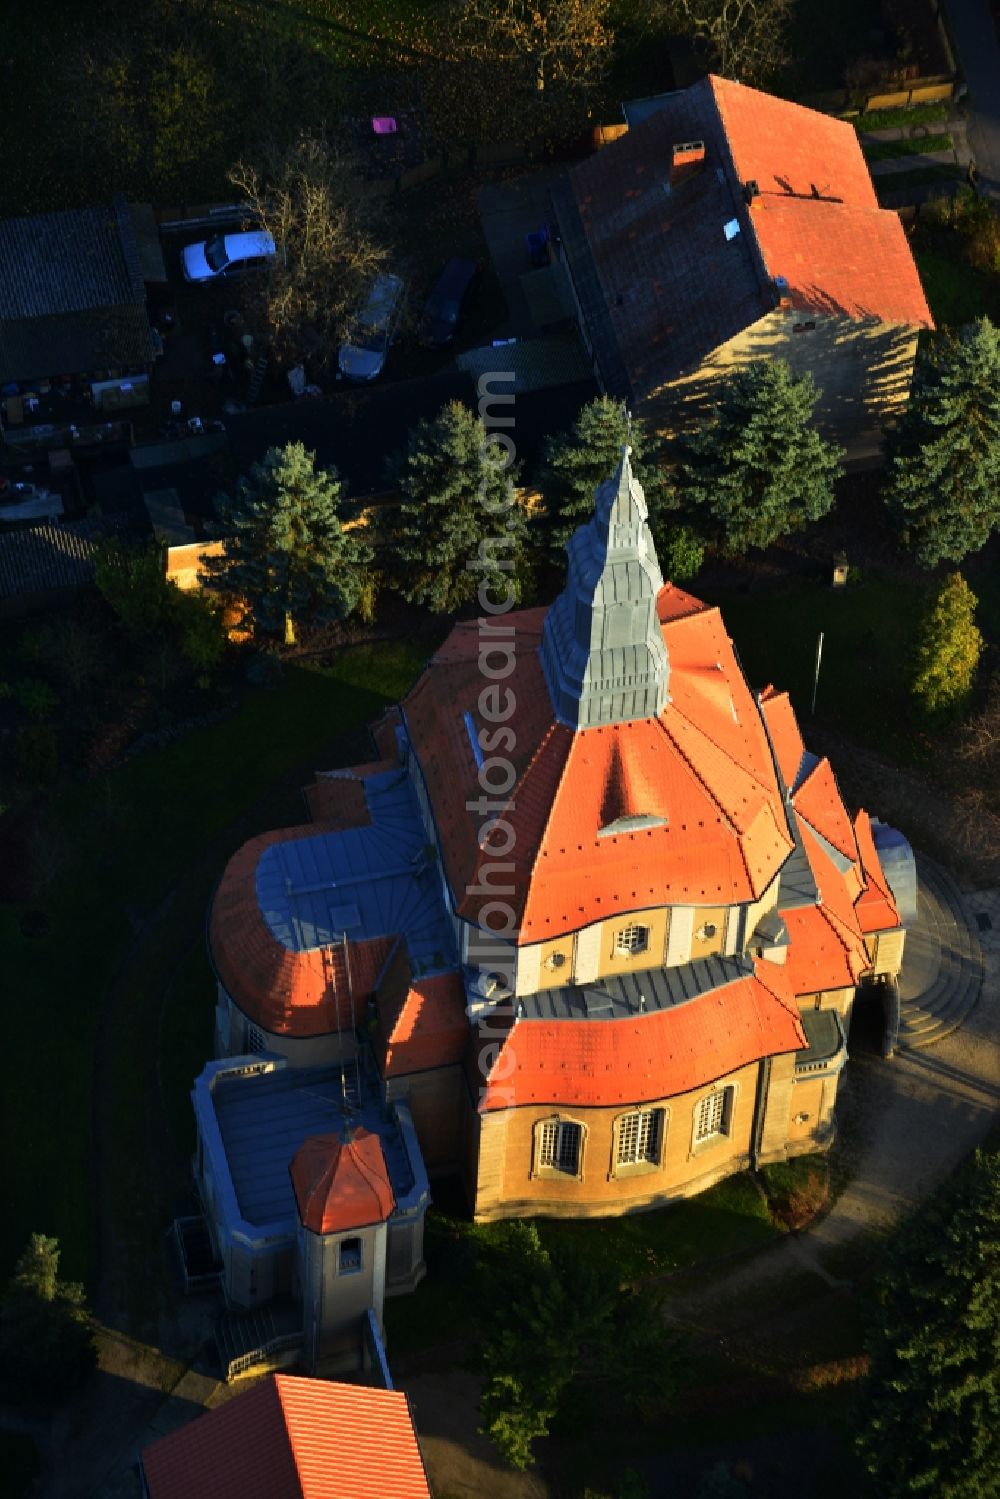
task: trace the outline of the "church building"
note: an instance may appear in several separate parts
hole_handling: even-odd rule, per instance
[[[720,613],[661,578],[643,495],[625,451],[618,472],[597,490],[595,515],[571,538],[566,586],[551,608],[500,611],[455,626],[408,696],[372,730],[379,758],[366,765],[321,773],[306,793],[312,822],[256,837],[231,859],[213,901],[208,934],[218,985],[215,1069],[240,1068],[241,1107],[252,1113],[255,1089],[271,1113],[288,1094],[343,1078],[343,1127],[364,1113],[381,1190],[369,1216],[399,1240],[399,1289],[419,1279],[424,1175],[459,1174],[475,1217],[610,1215],[670,1203],[737,1171],[829,1145],[852,1005],[860,982],[896,982],[913,895],[912,857],[899,835],[862,811],[848,814],[829,762],[807,751],[787,693],[748,686]],[[321,1218],[362,1230],[331,1201],[339,1126],[325,1115],[311,1136],[306,1108],[293,1132],[258,1143],[273,1168],[276,1148],[288,1156],[287,1214],[308,1212],[312,1179],[325,1183]],[[206,1076],[198,1086],[200,1139],[212,1130]],[[211,1154],[224,1173],[224,1129]],[[393,1221],[406,1201],[406,1232]]]

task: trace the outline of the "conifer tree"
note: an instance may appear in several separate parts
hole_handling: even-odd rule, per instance
[[[584,405],[571,428],[547,440],[537,478],[545,504],[551,543],[559,558],[574,531],[593,514],[596,488],[616,472],[624,444],[630,445],[632,472],[643,486],[654,527],[667,499],[667,483],[643,457],[648,444],[644,423],[634,417],[630,424],[625,405],[604,395]]]
[[[372,557],[372,548],[358,532],[345,530],[341,522],[342,484],[335,469],[316,469],[315,455],[300,442],[273,449],[239,481],[234,497],[219,497],[225,532],[222,556],[206,559],[201,581],[224,596],[242,603],[255,628],[294,644],[297,623],[325,624],[345,618],[357,604]]]
[[[983,546],[1000,522],[1000,331],[985,317],[961,329],[957,336],[941,335],[919,361],[908,408],[897,432],[890,440],[891,467],[886,500],[905,541],[920,564],[930,568],[942,561],[957,563]]]
[[[96,1365],[96,1351],[81,1285],[58,1279],[59,1253],[58,1240],[35,1233],[19,1259],[0,1307],[0,1398],[12,1400],[57,1400],[78,1386]]]
[[[949,575],[935,592],[920,624],[915,655],[911,688],[913,696],[925,716],[933,718],[957,713],[967,701],[971,693],[983,645],[983,637],[975,624],[976,596],[959,572]]]
[[[922,1493],[937,1499],[997,1499],[1000,1494],[1000,1154],[980,1151],[950,1184],[941,1188],[929,1207],[899,1238],[876,1289],[876,1302],[867,1319],[870,1371],[859,1398],[857,1448],[875,1483],[873,1492],[890,1499]]]
[[[682,510],[715,535],[722,550],[731,556],[742,556],[750,547],[765,548],[788,533],[827,514],[833,504],[834,484],[839,472],[840,450],[820,436],[811,422],[818,392],[810,375],[795,377],[784,360],[759,360],[723,379],[713,419],[682,439],[677,487]]]
[[[424,604],[436,613],[451,613],[474,598],[483,582],[494,596],[504,595],[509,587],[517,597],[517,568],[526,538],[527,518],[515,495],[514,478],[503,445],[490,441],[482,420],[458,401],[447,404],[433,421],[423,420],[409,432],[407,450],[391,460],[389,473],[403,498],[390,523],[399,589],[409,601]]]

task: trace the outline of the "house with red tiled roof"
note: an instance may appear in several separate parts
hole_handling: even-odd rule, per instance
[[[432,1499],[407,1396],[401,1392],[278,1374],[153,1443],[141,1454],[140,1473],[145,1499],[340,1499]]]
[[[595,515],[570,540],[566,587],[549,609],[510,610],[456,625],[403,702],[374,729],[380,760],[320,776],[308,795],[316,822],[258,838],[233,857],[221,880],[208,926],[219,983],[215,1069],[284,1073],[285,1082],[241,1078],[245,1107],[312,1077],[311,1098],[340,1074],[348,1113],[369,1107],[384,1153],[384,1171],[371,1144],[367,1186],[311,1113],[310,1140],[269,1127],[260,1170],[296,1141],[292,1178],[303,1231],[341,1232],[359,1193],[368,1223],[386,1222],[387,1295],[408,1288],[422,1269],[413,1137],[429,1175],[459,1174],[475,1216],[612,1214],[672,1202],[739,1170],[822,1148],[829,1143],[850,1015],[859,984],[895,985],[913,893],[912,857],[902,836],[861,812],[848,815],[830,762],[807,751],[788,694],[747,684],[720,612],[661,579],[643,496],[626,452],[617,473],[597,490]],[[206,1202],[225,1203],[228,1156],[247,1210],[265,1233],[270,1198],[255,1185],[243,1114],[222,1096]],[[217,1210],[212,1234],[246,1243],[250,1233]],[[202,1078],[198,1136],[211,1145],[213,1124]]]
[[[702,412],[719,377],[754,359],[782,357],[796,373],[811,372],[819,389],[817,422],[842,440],[876,440],[883,424],[907,398],[919,332],[934,325],[899,215],[880,207],[853,125],[720,77],[709,76],[693,86],[627,108],[629,131],[557,181],[552,194],[562,262],[568,274],[582,334],[600,384],[667,435]]]

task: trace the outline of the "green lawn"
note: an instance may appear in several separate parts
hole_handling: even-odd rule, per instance
[[[671,1274],[762,1248],[780,1237],[780,1231],[771,1220],[762,1191],[749,1173],[730,1177],[699,1196],[658,1210],[595,1220],[537,1219],[542,1244],[562,1247],[593,1262],[603,1273],[617,1277],[622,1283]],[[487,1255],[504,1230],[502,1224],[471,1224],[466,1219],[431,1209],[426,1221],[425,1249],[429,1274],[413,1296],[391,1299],[386,1306],[386,1327],[391,1356],[420,1352],[439,1345],[472,1337],[475,1312],[481,1299],[477,1291],[477,1256]]]
[[[946,131],[937,134],[919,138],[912,138],[895,141],[883,141],[868,143],[863,146],[864,154],[869,161],[889,160],[909,156],[918,157],[929,153],[953,149],[953,138]]]
[[[903,670],[912,645],[916,608],[923,592],[919,586],[888,578],[872,578],[837,592],[821,584],[799,584],[783,592],[727,597],[722,604],[725,619],[752,687],[756,690],[768,683],[788,690],[807,737],[818,636],[823,631],[824,639],[816,708],[817,719],[831,723],[903,761],[913,758],[913,745],[908,726],[908,700]]]
[[[4,953],[10,1051],[23,1064],[9,1070],[4,1093],[4,1133],[11,1144],[0,1252],[6,1271],[33,1229],[56,1235],[63,1245],[65,1276],[87,1280],[92,1276],[94,1227],[90,1167],[94,1043],[104,990],[132,939],[131,917],[147,914],[210,841],[276,782],[339,739],[353,756],[371,753],[362,727],[405,691],[421,666],[427,648],[413,641],[345,650],[328,671],[291,669],[277,690],[250,689],[239,713],[161,750],[147,752],[100,780],[73,785],[56,803],[54,821],[71,854],[47,902],[50,930],[41,940],[24,937],[12,908],[0,907],[0,945]],[[194,955],[182,967],[169,996],[167,1014],[184,1028],[165,1048],[165,1074],[175,1125],[180,1118],[179,1090],[211,1023],[196,1014],[199,992],[212,1004]],[[116,1096],[107,1102],[126,1148],[133,1138],[145,1081],[131,1062],[133,1042],[126,1028],[111,1038]],[[197,951],[203,927],[198,920],[169,962]],[[142,1016],[142,996],[136,995],[135,1014]],[[161,984],[167,973],[156,973],[149,982]]]
[[[871,111],[851,116],[851,122],[860,133],[892,128],[906,128],[919,125],[943,124],[949,117],[949,107],[943,103],[910,106],[905,108]]]

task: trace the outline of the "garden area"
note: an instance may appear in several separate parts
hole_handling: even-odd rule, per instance
[[[236,161],[257,158],[268,143],[282,147],[303,131],[327,132],[342,150],[371,153],[363,127],[373,114],[394,116],[402,126],[395,149],[405,165],[478,142],[514,141],[539,155],[583,148],[593,125],[619,119],[621,102],[674,87],[673,53],[692,76],[709,64],[793,98],[843,88],[871,91],[946,66],[927,0],[806,0],[779,5],[774,18],[749,8],[718,34],[716,6],[657,0],[636,7],[621,0],[556,0],[492,35],[498,9],[478,0],[459,5],[446,0],[302,0],[280,7],[263,0],[149,0],[141,28],[125,0],[104,0],[99,27],[73,0],[55,0],[41,12],[25,0],[8,0],[0,59],[6,106],[0,132],[8,165],[0,192],[0,214],[10,215],[105,201],[114,190],[163,206],[232,199],[227,173]],[[61,128],[67,98],[74,99],[74,131]],[[547,70],[544,91],[536,87],[541,66]]]

